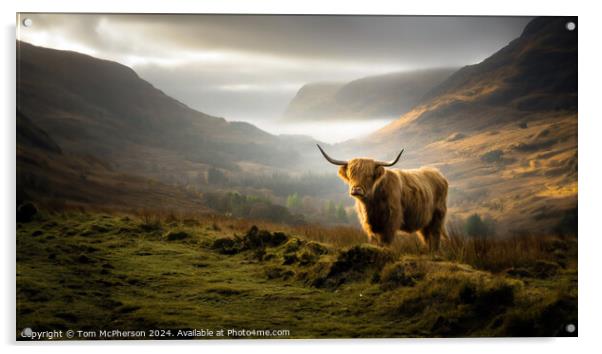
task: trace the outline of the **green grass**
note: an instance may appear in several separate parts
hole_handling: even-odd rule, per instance
[[[493,273],[438,256],[394,252],[363,244],[343,247],[314,241],[286,227],[281,227],[282,235],[272,226],[271,232],[259,230],[246,233],[236,227],[236,222],[224,219],[140,217],[94,213],[67,212],[63,213],[39,213],[31,222],[17,223],[17,330],[31,326],[34,330],[165,329],[288,329],[291,335],[278,338],[416,337],[430,336],[544,336],[567,335],[563,329],[567,323],[577,323],[577,278],[576,261],[544,266],[537,262],[514,271]]]

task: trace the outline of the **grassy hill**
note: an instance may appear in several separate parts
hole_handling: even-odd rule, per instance
[[[252,221],[213,216],[102,213],[70,211],[51,213],[41,211],[29,221],[17,223],[17,329],[30,327],[36,330],[83,330],[116,329],[129,330],[170,329],[174,340],[178,329],[248,329],[289,330],[274,338],[305,338],[485,336],[566,336],[565,325],[577,322],[577,298],[576,239],[547,238],[507,241],[481,239],[469,240],[455,234],[438,256],[424,254],[413,239],[407,239],[395,249],[387,250],[364,244],[356,231],[337,228],[297,227],[260,223],[257,229]]]

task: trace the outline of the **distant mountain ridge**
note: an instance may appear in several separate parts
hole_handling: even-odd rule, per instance
[[[281,119],[291,121],[298,120],[349,119],[381,118],[385,117],[394,118],[406,112],[419,102],[423,95],[452,74],[457,68],[436,68],[371,76],[344,83],[311,83],[303,86],[289,104]]]
[[[296,162],[299,153],[288,146],[285,141],[250,124],[242,122],[231,122],[196,111],[168,96],[142,79],[130,68],[115,62],[95,58],[79,53],[38,47],[24,42],[17,42],[17,99],[20,112],[45,131],[66,151],[91,154],[106,159],[130,172],[146,172],[140,157],[145,156],[152,158],[159,150],[178,155],[183,159],[196,163],[233,169],[240,160],[268,166],[281,166]]]

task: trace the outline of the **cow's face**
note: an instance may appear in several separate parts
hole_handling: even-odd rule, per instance
[[[316,145],[326,160],[331,163],[339,166],[339,175],[349,186],[349,192],[352,197],[362,200],[368,200],[372,198],[374,184],[385,174],[385,167],[389,167],[395,165],[398,161],[403,152],[403,148],[399,153],[395,159],[389,162],[383,162],[370,159],[358,158],[347,161],[335,159],[331,157],[318,145]]]
[[[346,164],[339,167],[339,176],[349,185],[349,193],[352,197],[363,200],[370,199],[372,195],[374,184],[384,175],[385,171],[384,167],[373,160],[369,159],[352,159]]]

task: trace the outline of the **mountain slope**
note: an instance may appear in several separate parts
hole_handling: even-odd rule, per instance
[[[337,91],[341,89],[344,85],[343,83],[336,83],[322,82],[320,83],[312,83],[304,85],[297,93],[293,99],[289,103],[283,116],[283,120],[316,119],[326,117],[331,117],[340,115],[341,108],[334,102]]]
[[[289,104],[283,116],[284,120],[309,119],[354,119],[396,117],[411,109],[421,98],[425,93],[444,80],[455,71],[455,69],[441,68],[387,74],[363,78],[346,83],[314,83],[303,86]]]
[[[141,164],[142,157],[154,157],[155,161],[144,160],[149,164],[164,164],[163,154],[175,154],[189,163],[235,169],[238,162],[243,161],[267,165],[284,165],[295,162],[296,152],[279,139],[247,123],[231,122],[193,110],[162,92],[143,80],[131,69],[118,63],[102,60],[78,53],[37,47],[23,42],[17,42],[18,53],[17,96],[19,110],[52,136],[59,145],[68,151],[91,154],[107,160],[128,172],[147,173],[149,169]]]
[[[535,19],[527,25],[521,36],[479,64],[464,67],[426,94],[419,105],[392,124],[382,129],[380,135],[393,135],[402,129],[412,129],[419,126],[436,126],[441,133],[449,133],[451,129],[479,130],[498,124],[519,120],[524,115],[535,112],[550,111],[575,111],[577,107],[577,32],[566,30],[565,23],[572,18],[555,18],[543,17]],[[478,119],[474,119],[474,113],[489,110],[493,114],[481,115]]]
[[[30,119],[18,112],[17,111],[16,132],[17,140],[21,146],[40,149],[53,153],[61,154],[62,150],[58,145],[46,132],[35,125]]]
[[[341,156],[359,154],[384,158],[389,157],[404,146],[405,152],[399,167],[404,168],[432,165],[439,167],[450,180],[450,204],[453,216],[466,216],[474,212],[491,216],[511,232],[547,233],[566,222],[572,222],[568,219],[577,209],[577,31],[569,31],[564,27],[567,21],[578,22],[574,17],[543,17],[535,19],[527,25],[521,36],[479,64],[463,68],[425,95],[418,105],[389,125],[363,139],[350,142],[339,147]]]
[[[143,210],[150,207],[177,210],[194,210],[198,212],[208,209],[201,204],[199,197],[182,189],[135,175],[127,174],[115,170],[105,161],[88,154],[77,154],[66,152],[43,130],[37,126],[29,118],[18,111],[16,125],[17,144],[16,149],[16,191],[17,205],[21,205],[24,201],[35,201],[40,205],[55,207],[93,206],[95,208],[108,208],[112,210]]]

